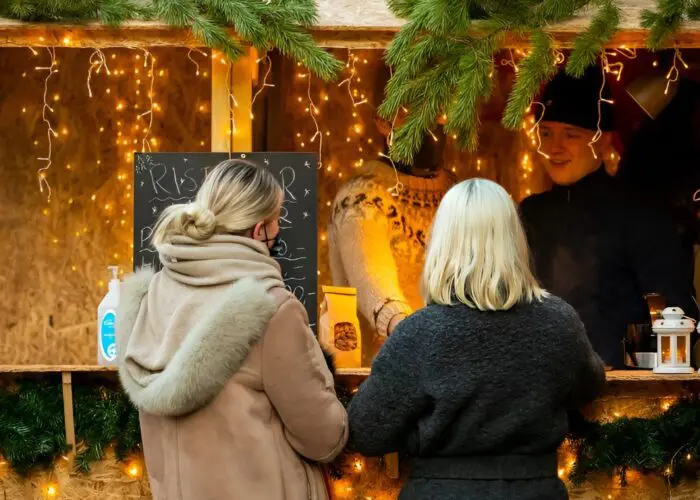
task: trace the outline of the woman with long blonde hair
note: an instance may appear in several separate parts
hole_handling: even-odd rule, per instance
[[[371,456],[400,451],[416,457],[411,477],[401,492],[400,500],[506,500],[565,499],[568,494],[558,475],[556,451],[567,431],[567,409],[590,401],[601,389],[605,379],[603,364],[592,349],[581,321],[569,305],[541,288],[531,270],[527,242],[514,202],[502,187],[486,179],[471,179],[454,186],[444,197],[435,217],[425,260],[422,288],[427,306],[401,322],[376,356],[369,379],[361,386],[350,406],[350,449]]]
[[[163,212],[154,230],[153,241],[163,267],[157,274],[145,269],[124,280],[116,322],[120,380],[129,397],[139,410],[145,459],[154,500],[325,500],[329,495],[318,463],[333,460],[347,440],[347,414],[335,395],[333,380],[310,326],[304,306],[285,288],[278,263],[270,256],[279,241],[279,218],[284,193],[271,172],[249,161],[231,160],[219,164],[208,176],[192,204],[172,206]]]

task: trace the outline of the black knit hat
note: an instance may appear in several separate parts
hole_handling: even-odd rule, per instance
[[[599,117],[598,106],[603,78],[600,66],[595,65],[588,68],[581,78],[575,78],[568,75],[563,71],[559,72],[545,88],[540,98],[540,102],[544,104],[544,110],[538,104],[534,110],[538,121],[544,111],[543,120],[564,123],[591,130],[597,130]],[[614,119],[612,105],[602,100],[600,104],[600,130],[605,131],[612,131],[614,127]],[[611,90],[606,82],[602,92],[603,99],[611,100]]]

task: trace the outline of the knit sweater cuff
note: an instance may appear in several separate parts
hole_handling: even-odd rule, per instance
[[[399,315],[406,316],[410,315],[413,311],[409,305],[399,299],[392,299],[387,302],[388,299],[380,302],[375,306],[376,324],[377,334],[385,337],[388,336],[388,328],[391,321]]]

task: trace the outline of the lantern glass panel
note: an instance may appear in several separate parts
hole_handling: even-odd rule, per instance
[[[688,351],[686,341],[686,336],[678,336],[677,341],[677,363],[682,364],[688,363]]]
[[[663,335],[661,337],[661,362],[664,364],[669,364],[672,362],[671,353],[671,340],[669,336]]]

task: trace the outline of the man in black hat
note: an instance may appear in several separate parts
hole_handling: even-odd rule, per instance
[[[603,159],[611,154],[611,137],[614,124],[609,87],[604,87],[600,67],[592,67],[580,80],[559,73],[546,88],[541,98],[544,108],[540,113],[539,131],[544,165],[554,184],[549,192],[531,196],[522,202],[521,211],[534,257],[537,276],[549,291],[565,299],[576,309],[585,325],[592,344],[607,365],[616,368],[624,367],[623,339],[628,325],[647,322],[650,314],[643,295],[650,293],[662,293],[668,305],[680,306],[688,313],[693,313],[691,271],[683,266],[682,251],[672,223],[642,199],[624,190],[617,180],[606,173]]]

